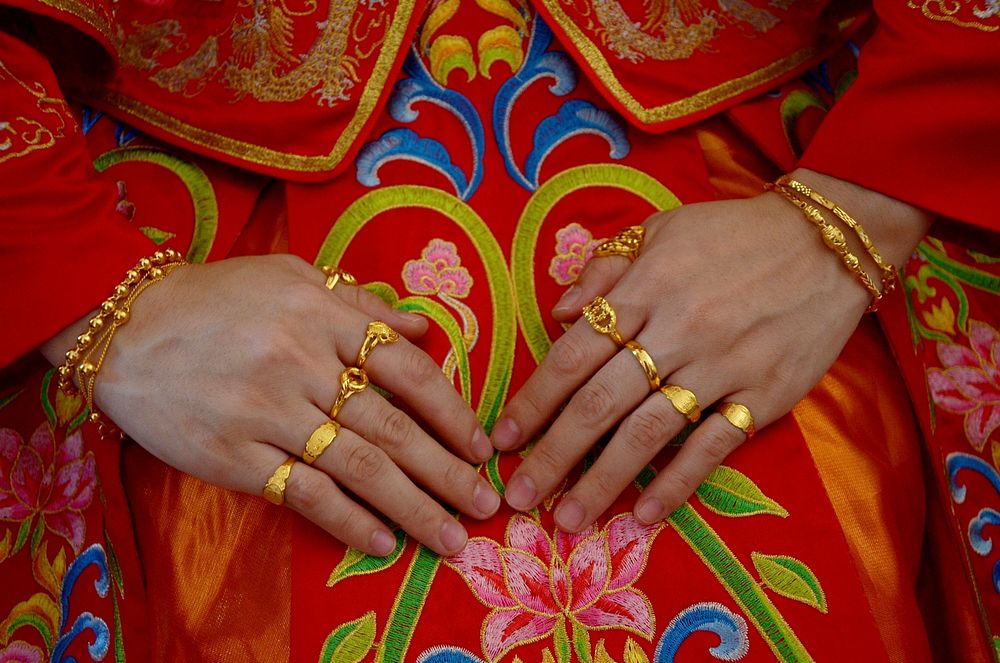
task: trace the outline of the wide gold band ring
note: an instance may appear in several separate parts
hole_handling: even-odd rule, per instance
[[[392,344],[399,340],[399,334],[384,322],[376,320],[368,324],[366,331],[366,336],[358,355],[356,364],[359,369],[362,369],[369,356],[376,347],[381,344]]]
[[[329,413],[330,420],[336,419],[344,405],[351,396],[362,391],[368,387],[369,381],[367,374],[364,370],[356,367],[350,367],[343,370],[340,376],[340,390],[336,399]]]
[[[593,251],[593,257],[623,256],[633,262],[638,256],[644,240],[646,229],[642,226],[630,226],[620,231],[613,237],[599,244]]]
[[[327,421],[315,429],[307,441],[302,456],[302,460],[309,465],[313,464],[318,458],[335,440],[340,430],[340,423],[333,421]]]
[[[609,303],[602,296],[597,296],[590,303],[583,307],[582,311],[584,316],[595,331],[610,336],[618,346],[624,346],[625,343],[617,329],[617,315]]]
[[[267,481],[263,489],[262,494],[265,499],[272,504],[280,506],[284,503],[286,486],[292,467],[297,460],[295,457],[290,457],[278,467]]]
[[[651,391],[657,390],[660,386],[660,379],[654,361],[644,347],[634,339],[626,343],[625,347],[629,349],[636,358],[645,374],[650,386]]]
[[[748,441],[756,432],[754,419],[748,408],[744,405],[732,402],[725,402],[717,410],[727,421],[746,435]]]
[[[665,395],[676,410],[684,416],[692,423],[697,422],[701,416],[701,411],[695,394],[689,390],[677,385],[670,384],[666,384],[658,390]]]
[[[325,284],[326,289],[333,291],[337,284],[341,281],[348,285],[357,285],[357,279],[351,274],[339,268],[330,266],[324,266],[320,269],[327,277]]]

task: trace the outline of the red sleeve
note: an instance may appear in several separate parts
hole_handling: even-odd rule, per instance
[[[936,213],[993,230],[1000,230],[1000,214],[996,194],[1000,176],[1000,15],[992,2],[980,0],[946,3],[911,0],[876,0],[874,4],[879,17],[878,29],[862,51],[857,81],[831,111],[800,162],[801,166],[847,180]],[[955,10],[953,14],[942,14],[944,4]]]
[[[114,182],[99,176],[90,162],[83,137],[61,93],[50,65],[36,49],[0,30],[0,232],[0,309],[3,313],[0,329],[0,366],[7,365],[87,313],[107,297],[137,259],[154,250],[153,244],[116,212],[117,194]]]

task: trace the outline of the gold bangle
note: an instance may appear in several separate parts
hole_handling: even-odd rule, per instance
[[[635,357],[643,370],[650,386],[651,391],[657,390],[660,385],[660,379],[654,361],[646,350],[641,344],[634,340],[630,340],[625,345]]]
[[[858,238],[881,272],[882,294],[892,292],[895,287],[897,277],[895,268],[892,264],[886,263],[861,224],[838,205],[810,187],[786,175],[778,179],[776,184],[788,187],[801,194],[827,209],[854,231]]]
[[[177,267],[187,264],[182,255],[173,249],[166,249],[139,260],[133,268],[127,271],[124,280],[116,286],[111,297],[102,303],[96,315],[89,320],[87,330],[78,336],[74,347],[65,354],[66,360],[58,369],[59,378],[58,387],[65,393],[73,395],[81,392],[90,411],[89,421],[97,426],[101,436],[106,437],[113,431],[120,439],[124,434],[106,420],[94,405],[94,390],[98,374],[106,358],[117,329],[129,321],[133,303],[147,288],[162,280]],[[79,390],[73,385],[74,376],[78,379]]]
[[[869,275],[861,265],[859,259],[850,250],[842,231],[834,225],[827,223],[821,212],[813,206],[797,197],[792,189],[784,185],[768,185],[768,189],[778,193],[801,211],[806,219],[818,227],[822,239],[825,245],[837,254],[847,269],[852,272],[872,296],[872,301],[866,311],[873,312],[877,309],[883,294],[874,283]]]

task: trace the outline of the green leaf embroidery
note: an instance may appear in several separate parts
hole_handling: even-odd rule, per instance
[[[751,558],[760,576],[762,585],[781,595],[804,603],[813,607],[823,613],[827,613],[827,605],[825,595],[816,576],[804,563],[792,557],[779,555],[766,555],[753,551]]]
[[[41,386],[40,398],[41,404],[48,420],[51,428],[57,427],[57,417],[55,408],[50,398],[50,386],[55,370],[56,369],[52,369],[44,375]]]
[[[21,523],[11,554],[15,554],[21,550],[21,549],[27,541],[33,519],[33,517],[29,517]]]
[[[30,546],[29,548],[31,556],[34,558],[44,532],[45,528],[44,516],[40,516],[37,523],[35,530],[31,538]]]
[[[0,409],[6,406],[15,400],[19,396],[23,393],[23,389],[3,397],[0,397]]]
[[[158,246],[161,245],[176,236],[176,234],[153,227],[149,226],[142,226],[138,229]]]
[[[783,518],[789,516],[788,512],[775,501],[767,497],[751,479],[737,470],[726,466],[718,466],[697,489],[697,494],[701,502],[710,510],[721,515],[733,517],[741,517],[765,514],[777,515]]]
[[[567,633],[564,619],[559,619],[554,634],[554,642],[555,654],[557,663],[569,663],[570,659],[570,645]]]
[[[586,627],[575,619],[571,619],[574,650],[582,663],[591,663],[592,659],[591,654],[591,643],[589,633]]]
[[[366,657],[371,649],[374,642],[376,626],[375,611],[369,611],[359,619],[343,624],[332,632],[325,642],[320,654],[319,663],[358,663]]]
[[[392,552],[384,557],[371,556],[352,548],[348,548],[342,560],[331,573],[325,586],[330,587],[343,580],[351,577],[379,572],[392,566],[401,556],[405,546],[406,536],[402,530],[397,530],[395,534],[396,538],[396,546]]]

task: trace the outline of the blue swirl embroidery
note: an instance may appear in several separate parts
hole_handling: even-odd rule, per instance
[[[657,645],[653,659],[654,663],[673,663],[680,646],[689,636],[698,631],[711,632],[719,637],[721,644],[709,649],[709,653],[717,660],[728,661],[736,661],[745,657],[749,650],[748,626],[743,618],[721,604],[713,602],[702,602],[691,606],[679,613],[666,627]]]
[[[541,18],[535,16],[525,59],[520,69],[500,87],[494,100],[492,118],[494,134],[507,171],[513,180],[526,189],[533,192],[538,184],[528,179],[517,165],[510,141],[510,119],[516,101],[527,88],[542,78],[551,78],[553,82],[548,89],[554,96],[564,96],[574,90],[577,84],[576,71],[567,55],[560,51],[547,51],[554,35]]]
[[[60,595],[61,613],[60,636],[55,645],[51,658],[52,663],[78,663],[74,657],[66,655],[66,651],[71,643],[84,632],[89,631],[93,633],[93,641],[86,646],[92,661],[102,661],[109,650],[110,638],[110,631],[105,621],[89,612],[84,612],[79,615],[67,632],[70,598],[77,582],[85,569],[90,566],[96,566],[100,576],[94,581],[94,587],[99,597],[106,598],[109,590],[109,576],[106,553],[100,544],[92,544],[75,559],[67,570]]]
[[[556,114],[543,120],[535,131],[532,150],[525,162],[525,172],[532,185],[532,189],[537,188],[542,165],[547,156],[560,144],[573,137],[586,134],[596,135],[603,138],[609,143],[610,148],[609,156],[614,159],[621,159],[628,155],[630,147],[625,129],[613,115],[597,108],[589,102],[580,100],[569,100],[564,103]]]
[[[376,186],[378,181],[377,168],[389,160],[406,159],[432,167],[448,176],[456,188],[456,194],[463,200],[469,199],[475,192],[483,178],[483,157],[485,150],[485,134],[481,119],[471,102],[463,95],[440,85],[429,73],[414,47],[409,53],[403,68],[408,77],[397,82],[387,106],[390,116],[400,123],[412,123],[420,114],[414,108],[415,103],[423,101],[438,106],[454,115],[462,124],[469,138],[472,151],[472,176],[456,178],[455,173],[460,171],[453,163],[445,147],[436,141],[420,138],[411,131],[412,137],[402,137],[397,130],[391,130],[375,141],[366,145],[361,154],[367,158],[363,163],[360,155],[357,161],[357,180],[365,186]]]
[[[451,646],[436,646],[428,649],[421,654],[417,659],[417,663],[484,663],[483,660],[476,656],[471,652],[463,648]]]
[[[983,476],[1000,496],[1000,476],[992,466],[982,459],[971,454],[955,452],[947,456],[946,465],[952,497],[956,504],[963,504],[967,495],[967,486],[958,484],[957,475],[963,469],[971,470]],[[988,525],[1000,525],[1000,513],[990,508],[983,508],[970,521],[968,527],[968,538],[971,547],[976,554],[985,557],[992,551],[993,545],[992,540],[983,535],[984,528]],[[993,566],[991,581],[995,591],[1000,594],[1000,559]]]

